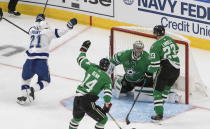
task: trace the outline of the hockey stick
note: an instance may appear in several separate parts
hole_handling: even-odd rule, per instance
[[[7,22],[13,25],[27,34],[29,34],[27,31],[15,24],[7,19],[3,17],[2,19],[6,20]]]
[[[129,116],[136,102],[139,97],[140,93],[141,93],[143,88],[145,84],[145,82],[141,87],[141,89],[140,89],[138,94],[135,99],[130,110],[127,115],[125,121],[126,119],[126,123],[127,125],[130,124]]]
[[[108,114],[118,127],[119,129],[123,129],[122,128],[117,122],[113,116],[109,113]]]
[[[48,0],[47,0],[44,7],[43,11],[43,15],[45,13],[46,7],[48,3]]]

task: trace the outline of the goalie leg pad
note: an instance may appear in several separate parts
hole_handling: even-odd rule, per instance
[[[117,98],[121,97],[120,96],[121,91],[122,87],[122,84],[121,84],[123,77],[119,75],[116,75],[114,83],[114,90],[113,95]]]

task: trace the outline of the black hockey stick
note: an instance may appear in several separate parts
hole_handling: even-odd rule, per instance
[[[118,127],[119,129],[123,129],[122,128],[117,122],[113,116],[109,113],[107,113],[115,123]]]
[[[145,84],[145,82],[141,87],[141,89],[140,89],[138,94],[135,99],[130,110],[127,115],[125,121],[126,119],[126,123],[127,125],[130,124],[129,116],[136,102],[139,97],[139,95],[140,95]]]
[[[45,13],[46,7],[48,3],[48,0],[47,0],[44,7],[43,11],[43,15]]]
[[[7,22],[13,25],[27,34],[29,34],[27,31],[15,24],[7,19],[3,17],[2,19],[6,20]]]

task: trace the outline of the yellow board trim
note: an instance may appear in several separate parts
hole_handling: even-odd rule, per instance
[[[48,17],[60,20],[68,21],[69,19],[74,17],[78,19],[78,23],[80,24],[89,25],[92,23],[93,28],[94,27],[98,27],[106,29],[110,29],[111,27],[120,26],[136,26],[138,25],[127,24],[129,23],[120,22],[102,18],[97,17],[93,16],[93,17],[83,14],[76,13],[58,9],[52,8],[46,8],[45,15]],[[18,4],[16,8],[17,10],[24,14],[28,15],[32,15],[34,16],[40,13],[42,13],[43,9],[43,7],[39,6],[24,4]],[[187,38],[191,41],[191,47],[198,48],[210,51],[210,40],[207,40],[193,37],[187,36],[183,36]],[[4,11],[7,11],[8,2],[0,2],[0,7],[2,7]]]

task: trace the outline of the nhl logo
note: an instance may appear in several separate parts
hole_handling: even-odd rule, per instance
[[[134,2],[134,0],[123,0],[125,4],[130,5],[132,5]]]

